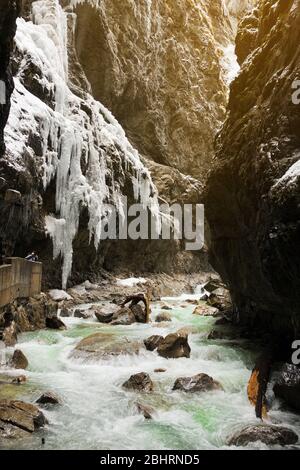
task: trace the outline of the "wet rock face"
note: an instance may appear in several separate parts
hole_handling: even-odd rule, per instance
[[[285,404],[298,411],[300,411],[300,368],[296,366],[289,364],[285,364],[279,372],[278,376],[275,383],[273,390],[274,390],[275,396],[283,400]]]
[[[162,336],[158,335],[152,335],[152,336],[144,340],[144,344],[147,350],[149,351],[153,351],[158,348],[158,347],[163,340],[164,339]]]
[[[172,318],[170,314],[166,312],[162,312],[155,317],[155,322],[159,323],[166,322],[171,322],[172,320]]]
[[[165,358],[179,358],[184,357],[189,358],[191,351],[188,341],[188,333],[182,331],[178,331],[178,332],[167,335],[159,344],[157,351],[159,355]]]
[[[153,2],[142,0],[138,2],[111,0],[101,1],[101,6],[97,9],[87,2],[77,4],[76,49],[80,62],[92,87],[93,94],[111,110],[125,129],[130,139],[142,154],[159,163],[177,168],[184,173],[198,176],[204,174],[212,158],[214,136],[223,119],[227,96],[227,88],[221,68],[222,54],[221,48],[233,41],[234,33],[221,1],[208,2],[204,0],[192,1],[182,0],[175,2],[160,0]]]
[[[48,391],[49,392],[44,392],[36,401],[37,404],[42,405],[61,405],[62,403],[61,399],[55,393]]]
[[[216,390],[222,390],[222,387],[220,383],[216,381],[211,377],[206,374],[199,374],[192,377],[182,377],[177,379],[174,384],[173,390],[177,390],[182,391],[189,393],[204,392]]]
[[[26,299],[17,299],[10,305],[6,307],[3,314],[0,314],[0,327],[4,328],[3,334],[7,339],[8,341],[12,340],[12,342],[17,339],[17,333],[20,332],[31,331],[43,328],[45,328],[46,318],[57,317],[58,303],[48,298],[47,295],[42,293],[42,294]]]
[[[28,363],[29,364],[27,359],[23,352],[20,350],[16,349],[14,352],[9,364],[11,368],[12,367],[14,367],[16,369],[25,369],[28,367]]]
[[[134,341],[130,341],[125,337],[116,338],[112,335],[105,335],[102,333],[96,333],[91,335],[79,342],[79,343],[71,354],[71,357],[82,359],[93,360],[109,358],[116,356],[129,355],[138,354],[142,346],[140,343]]]
[[[47,424],[47,421],[43,413],[34,405],[20,401],[8,400],[0,400],[0,438],[8,438],[15,437],[13,438],[23,437],[33,432]]]
[[[265,425],[253,425],[245,428],[241,431],[237,433],[228,440],[228,445],[233,446],[246,446],[250,443],[257,442],[261,442],[267,445],[278,445],[283,446],[296,444],[298,441],[298,437],[295,432],[287,428],[277,426]]]
[[[147,373],[139,373],[134,375],[133,375],[121,386],[126,389],[134,391],[145,392],[151,392],[153,389],[153,383],[150,377]]]
[[[300,36],[300,10],[296,1],[263,0],[259,4],[253,23],[258,25],[256,30],[252,30],[254,50],[249,54],[239,42],[237,46],[243,66],[240,74],[232,85],[229,106],[229,115],[217,142],[217,159],[209,179],[206,195],[206,213],[210,227],[210,251],[212,264],[229,285],[234,303],[237,307],[239,322],[282,335],[296,336],[299,332],[300,270],[300,248],[299,241],[300,229],[299,196],[300,192],[299,151],[300,106],[293,103],[293,83],[300,75],[299,42]],[[238,40],[243,39],[243,32],[239,33]],[[243,21],[240,28],[247,28]]]
[[[0,7],[0,157],[2,156],[5,150],[3,135],[4,128],[6,124],[10,108],[10,99],[13,89],[13,83],[10,66],[10,59],[13,47],[13,40],[16,29],[16,19],[20,10],[20,0],[2,0]]]

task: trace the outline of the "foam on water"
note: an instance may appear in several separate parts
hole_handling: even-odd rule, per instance
[[[173,320],[170,324],[135,324],[127,327],[102,325],[94,321],[71,318],[64,319],[68,326],[68,330],[60,332],[46,330],[23,334],[19,346],[29,359],[28,382],[20,390],[27,399],[37,398],[42,390],[52,390],[63,398],[63,406],[46,411],[50,425],[42,433],[46,440],[44,448],[57,449],[203,449],[226,448],[226,439],[242,425],[256,422],[254,411],[247,398],[246,389],[255,353],[223,341],[208,341],[205,336],[214,323],[213,319],[192,315],[194,306],[180,307],[181,299],[173,302],[172,316]],[[157,353],[144,350],[138,355],[117,357],[98,361],[89,361],[70,358],[70,354],[80,339],[96,332],[102,332],[111,335],[113,341],[121,335],[138,341],[155,334],[164,335],[189,325],[193,331],[189,338],[192,353],[190,359],[167,359],[159,357]],[[180,392],[173,392],[172,387],[177,377],[196,374],[201,372],[206,373],[222,383],[224,391],[188,395]],[[155,384],[153,393],[140,395],[124,390],[122,384],[130,375],[142,371],[149,373]],[[299,431],[300,421],[298,416],[279,410],[276,406],[270,415],[279,422]],[[136,410],[136,401],[152,406],[155,410],[154,420],[145,420]],[[41,433],[19,444],[20,448],[39,448]],[[152,313],[153,319],[160,310],[160,305],[156,304]],[[155,368],[167,368],[165,373],[154,373]],[[266,447],[259,443],[258,448]]]

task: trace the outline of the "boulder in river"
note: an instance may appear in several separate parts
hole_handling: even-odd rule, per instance
[[[152,335],[152,336],[144,340],[144,342],[145,346],[148,351],[153,351],[158,348],[158,347],[163,339],[164,339],[163,336],[157,335]]]
[[[233,446],[246,446],[251,443],[257,442],[261,442],[267,445],[278,445],[283,446],[296,444],[298,441],[298,437],[296,433],[290,429],[284,427],[264,424],[257,425],[250,425],[246,427],[240,431],[236,432],[228,441],[228,445]]]
[[[0,400],[0,437],[8,438],[11,437],[19,437],[19,432],[14,428],[20,429],[28,433],[31,433],[48,423],[43,413],[34,405],[20,401],[14,400]]]
[[[201,373],[196,375],[192,377],[182,377],[177,379],[174,384],[173,390],[178,390],[190,393],[205,392],[216,390],[222,390],[223,388],[221,384],[213,379],[213,378],[206,374]]]
[[[300,411],[300,370],[297,366],[289,364],[285,364],[281,369],[273,389],[275,396],[281,399],[288,405],[295,410]]]
[[[130,325],[136,322],[136,320],[135,316],[133,312],[130,308],[124,307],[122,307],[113,315],[111,323],[113,325],[123,325],[125,326]]]
[[[72,310],[70,308],[64,307],[63,307],[60,312],[60,317],[64,318],[71,317],[72,315]]]
[[[18,332],[17,324],[14,322],[16,321],[11,321],[9,325],[5,327],[4,328],[2,335],[2,339],[6,347],[13,347],[16,345],[17,341],[17,330]]]
[[[193,313],[194,315],[215,317],[219,315],[220,313],[220,311],[216,308],[209,305],[203,302],[197,306],[194,310]]]
[[[138,354],[142,346],[139,342],[128,340],[125,336],[117,337],[113,335],[100,333],[96,333],[81,340],[71,354],[71,357],[78,358],[83,358],[96,360],[129,354],[129,355]]]
[[[179,358],[184,357],[189,358],[191,350],[188,341],[188,334],[184,331],[178,331],[178,332],[167,335],[160,343],[157,350],[159,355],[165,358]]]
[[[171,311],[172,309],[172,307],[171,306],[167,304],[163,304],[161,307],[162,310],[166,310]]]
[[[61,330],[67,329],[66,328],[66,326],[61,319],[55,316],[51,317],[47,317],[46,320],[46,327],[50,329]]]
[[[207,302],[211,306],[215,308],[216,308],[222,312],[226,311],[230,311],[232,308],[232,302],[229,290],[221,287],[212,292]]]
[[[26,369],[28,366],[28,361],[26,357],[22,351],[18,349],[17,348],[14,352],[12,357],[9,362],[9,366],[14,368],[17,369]]]
[[[139,323],[146,323],[147,319],[147,315],[145,310],[146,309],[141,306],[143,305],[137,304],[132,304],[134,305],[130,306],[130,309],[133,313],[135,317],[136,322]]]
[[[55,393],[47,391],[48,392],[44,392],[36,401],[37,404],[44,405],[48,405],[46,404],[53,405],[59,405],[62,403],[61,400]]]
[[[94,313],[92,310],[88,309],[76,309],[74,312],[74,317],[76,318],[85,319],[89,319],[93,317]]]
[[[110,303],[106,305],[97,306],[93,308],[94,313],[97,319],[100,323],[110,323],[112,320],[113,316],[120,308],[119,306],[113,303]]]
[[[151,419],[153,418],[153,414],[155,411],[152,407],[145,405],[142,404],[137,402],[136,405],[138,412],[143,415],[145,419]]]
[[[151,392],[153,389],[153,383],[150,377],[147,373],[142,372],[142,373],[135,374],[130,377],[127,381],[122,384],[123,388],[130,390],[142,392]]]
[[[227,324],[223,325],[219,325],[210,332],[207,337],[208,340],[230,340],[237,339],[239,338],[241,334],[241,330],[227,323]]]
[[[15,384],[19,385],[26,382],[27,381],[27,377],[25,375],[22,375],[15,377],[12,381],[13,384]]]
[[[157,323],[166,322],[171,322],[172,320],[172,318],[170,314],[166,312],[162,312],[156,316],[155,320]]]
[[[211,293],[217,289],[224,286],[221,280],[217,278],[212,278],[203,286],[205,290],[206,291],[210,293]]]

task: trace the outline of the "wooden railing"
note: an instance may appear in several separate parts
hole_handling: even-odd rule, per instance
[[[28,261],[21,258],[10,258],[7,260],[9,264],[0,266],[0,308],[8,304],[18,298],[27,298],[38,294],[41,292],[42,272],[42,263]]]

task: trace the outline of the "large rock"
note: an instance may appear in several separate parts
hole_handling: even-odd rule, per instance
[[[0,400],[0,436],[4,435],[4,437],[7,437],[8,429],[5,425],[3,430],[1,428],[3,423],[8,426],[11,430],[11,426],[16,427],[25,431],[31,433],[43,426],[48,422],[42,412],[34,405],[20,401],[8,400]]]
[[[173,389],[190,393],[204,392],[216,390],[221,390],[223,389],[220,383],[216,381],[211,377],[206,374],[198,374],[192,377],[182,377],[177,379],[174,384]]]
[[[92,310],[86,309],[76,309],[74,312],[74,316],[75,318],[86,319],[90,319],[94,316],[94,312]]]
[[[145,419],[150,420],[148,419],[153,419],[153,415],[155,411],[152,407],[140,403],[136,403],[136,406],[139,413],[143,415]]]
[[[67,318],[72,316],[72,310],[70,308],[64,307],[63,307],[60,312],[60,317],[63,318]]]
[[[142,372],[131,376],[127,381],[122,384],[123,388],[130,390],[141,392],[151,392],[153,389],[153,383],[150,377],[147,373]]]
[[[205,200],[206,215],[210,228],[210,243],[211,262],[229,287],[239,322],[279,336],[299,337],[300,329],[299,313],[300,295],[300,211],[299,198],[300,190],[299,151],[300,107],[297,103],[299,94],[296,89],[300,74],[299,36],[300,26],[300,10],[297,0],[260,0],[251,29],[250,52],[237,45],[237,50],[241,52],[242,69],[236,80],[232,83],[227,119],[217,142],[217,154],[213,170],[209,176]],[[241,28],[249,27],[242,23]]]
[[[206,304],[206,303],[203,302],[194,309],[193,314],[195,315],[204,316],[208,316],[215,317],[219,315],[220,315],[220,311],[216,308]]]
[[[232,311],[232,302],[230,294],[228,290],[222,287],[220,287],[217,289],[212,291],[212,292],[207,301],[210,306],[217,309],[222,312],[228,312]]]
[[[61,319],[56,316],[52,316],[54,317],[50,317],[46,318],[46,327],[50,329],[61,330],[65,330],[66,328],[66,326]]]
[[[296,444],[298,441],[298,437],[295,432],[289,429],[284,427],[262,424],[260,425],[250,425],[239,431],[232,436],[228,441],[228,445],[233,446],[246,446],[249,444],[256,442],[261,442],[269,446],[274,445],[278,445],[283,446]]]
[[[14,352],[12,357],[9,363],[10,366],[17,369],[25,369],[28,367],[28,363],[29,364],[27,359],[23,352],[20,350],[16,349]]]
[[[9,325],[4,328],[2,335],[2,339],[6,347],[14,347],[17,342],[17,335],[18,329],[17,325],[15,321],[11,321]]]
[[[116,337],[112,335],[100,333],[96,333],[85,338],[79,342],[79,343],[71,354],[71,357],[78,358],[84,358],[93,360],[109,358],[116,356],[138,354],[142,346],[140,343],[134,341],[130,341],[125,337]]]
[[[110,323],[112,320],[113,316],[120,308],[118,305],[111,303],[110,304],[102,306],[98,306],[94,307],[94,313],[97,319],[100,323]]]
[[[47,391],[49,392],[44,392],[36,401],[37,404],[44,405],[59,405],[62,403],[60,397],[58,397],[55,393],[51,392]]]
[[[155,321],[158,323],[167,322],[171,322],[172,320],[172,318],[170,314],[166,312],[162,312],[156,316]]]
[[[189,358],[191,350],[188,341],[188,333],[180,331],[176,333],[171,333],[162,340],[159,345],[157,351],[160,356],[167,358],[179,358],[184,357]]]
[[[139,304],[134,305],[130,306],[130,308],[134,315],[137,323],[146,323],[147,317],[145,308],[141,307],[143,306]]]
[[[19,331],[23,332],[27,331],[31,331],[39,329],[45,328],[46,317],[56,316],[57,314],[58,304],[52,300],[46,295],[43,293],[35,296],[28,299],[18,299],[13,302],[10,306],[15,321],[18,327]]]
[[[111,323],[113,325],[130,325],[136,322],[136,320],[135,316],[133,312],[130,308],[124,307],[120,309],[113,315]]]
[[[152,336],[144,340],[144,344],[147,350],[152,351],[153,351],[158,348],[158,347],[163,340],[164,340],[163,336],[157,335],[152,335]]]
[[[273,389],[276,396],[284,401],[288,405],[298,411],[300,411],[300,371],[299,367],[289,364],[285,364],[282,368],[277,378]]]

